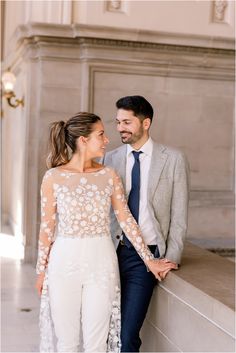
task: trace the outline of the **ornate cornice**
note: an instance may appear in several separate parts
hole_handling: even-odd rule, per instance
[[[188,77],[207,77],[211,79],[229,80],[233,80],[234,76],[234,42],[226,38],[224,45],[220,45],[222,40],[211,39],[211,45],[207,47],[206,44],[210,44],[209,39],[197,38],[191,36],[175,35],[162,34],[154,32],[149,33],[149,40],[145,41],[147,31],[137,32],[129,30],[128,36],[124,31],[119,31],[122,35],[118,38],[118,29],[109,28],[110,35],[108,35],[108,27],[99,27],[98,33],[95,33],[98,26],[78,26],[42,24],[30,24],[19,26],[13,39],[12,45],[11,56],[5,60],[5,66],[11,65],[25,55],[34,60],[46,58],[56,60],[68,60],[72,61],[85,60],[89,61],[90,63],[112,65],[135,65],[139,66],[138,71],[142,66],[147,72],[148,68],[147,65],[158,71],[158,75],[170,75]],[[145,52],[145,60],[142,58]],[[133,56],[134,48],[136,54]],[[125,55],[121,54],[125,50]]]
[[[16,43],[28,38],[37,37],[39,38],[43,37],[48,40],[50,38],[62,39],[70,42],[70,39],[76,41],[80,39],[92,41],[98,43],[112,45],[116,44],[123,46],[145,47],[159,45],[171,45],[177,47],[181,47],[213,49],[234,50],[234,40],[229,38],[221,37],[179,34],[153,31],[116,28],[112,27],[85,25],[79,24],[69,25],[46,24],[38,23],[30,23],[26,25],[20,25],[16,30],[12,38],[12,43]]]
[[[139,48],[144,49],[152,49],[171,52],[170,51],[178,52],[193,53],[206,54],[204,53],[211,54],[217,54],[230,55],[228,56],[234,55],[235,51],[230,49],[210,48],[192,46],[180,45],[168,44],[152,43],[135,41],[117,40],[110,39],[92,38],[79,38],[78,41],[81,44],[88,44],[115,47]]]
[[[49,43],[53,44],[77,45],[75,44],[84,45],[99,46],[103,47],[126,48],[134,48],[147,49],[170,52],[196,54],[214,54],[218,55],[220,54],[228,56],[234,56],[235,52],[234,50],[226,49],[214,48],[210,48],[191,46],[180,45],[166,44],[153,43],[133,41],[121,40],[108,39],[96,38],[63,38],[51,36],[38,36],[32,36],[24,39],[24,43],[33,44],[44,44]]]

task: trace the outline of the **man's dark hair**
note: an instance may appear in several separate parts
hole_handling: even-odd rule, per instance
[[[117,109],[121,109],[133,111],[135,116],[139,118],[142,121],[147,118],[149,118],[152,123],[153,113],[153,109],[151,105],[144,97],[136,95],[137,96],[128,96],[120,98],[116,103],[116,105]]]

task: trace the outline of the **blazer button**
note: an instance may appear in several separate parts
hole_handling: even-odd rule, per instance
[[[116,235],[116,239],[120,239],[120,235]]]

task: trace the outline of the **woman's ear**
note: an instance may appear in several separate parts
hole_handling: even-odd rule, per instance
[[[78,139],[77,137],[76,144],[78,149],[84,148],[86,145],[87,140],[86,137],[82,136],[81,135]]]
[[[81,145],[85,145],[87,141],[87,138],[83,136],[80,136],[77,140],[78,144]]]
[[[84,144],[88,143],[87,142],[87,138],[83,136],[81,136],[78,138],[82,140],[80,141]]]

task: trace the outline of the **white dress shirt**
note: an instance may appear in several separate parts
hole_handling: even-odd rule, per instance
[[[155,234],[155,229],[152,223],[151,217],[149,216],[148,207],[148,185],[149,171],[150,167],[153,148],[153,142],[151,138],[147,139],[149,140],[137,151],[142,151],[139,157],[140,163],[140,194],[139,217],[139,223],[142,233],[142,235],[147,245],[156,245],[156,240],[157,234]],[[131,145],[127,145],[126,171],[126,190],[127,196],[130,192],[131,188],[131,174],[134,163],[134,158],[132,152],[134,150]]]

